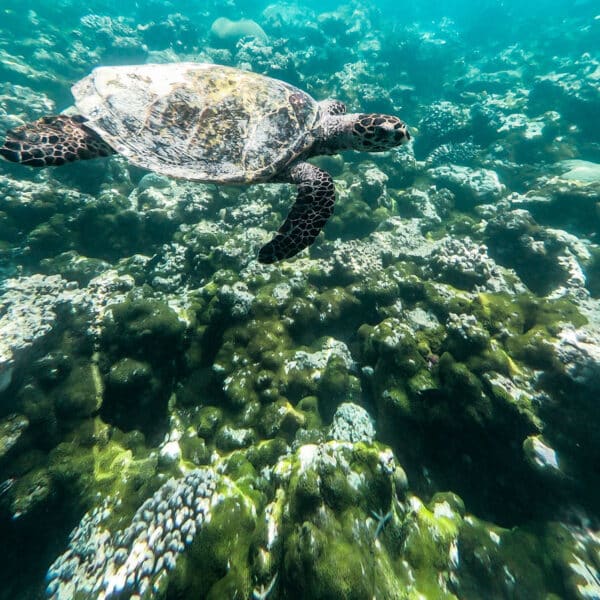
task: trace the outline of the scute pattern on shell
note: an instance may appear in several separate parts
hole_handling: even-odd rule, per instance
[[[312,145],[312,132],[318,117],[318,104],[308,94],[282,81],[228,67],[201,63],[179,63],[167,65],[153,64],[122,67],[100,67],[72,87],[77,109],[88,120],[85,124],[97,133],[118,152],[124,155],[134,164],[173,177],[220,183],[266,181]]]

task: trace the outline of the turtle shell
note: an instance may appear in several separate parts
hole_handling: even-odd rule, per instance
[[[173,177],[210,182],[250,182],[267,180],[282,169],[313,143],[312,131],[318,119],[318,104],[308,94],[282,81],[224,66],[200,63],[174,63],[95,68],[91,74],[74,85],[72,89],[77,110],[86,120],[86,124],[116,150],[136,165]]]

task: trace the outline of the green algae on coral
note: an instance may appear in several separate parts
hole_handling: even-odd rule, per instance
[[[64,491],[76,492],[72,499],[80,505],[87,507],[94,505],[97,497],[111,496],[121,499],[124,507],[134,504],[152,489],[156,466],[156,457],[150,457],[144,445],[140,445],[136,435],[126,435],[118,434],[109,440],[110,428],[97,418],[79,429],[71,440],[63,442],[54,448],[48,459],[48,470],[54,482]]]
[[[53,492],[53,481],[46,469],[39,468],[28,472],[24,476],[19,478],[12,489],[10,495],[11,499],[10,506],[10,511],[14,520],[24,515],[30,518],[32,514],[43,511]]]
[[[97,366],[92,361],[88,364],[79,365],[72,369],[64,381],[52,392],[55,399],[55,409],[59,417],[69,420],[90,416],[100,408],[102,401],[102,394],[103,390],[97,370]]]
[[[163,302],[151,299],[139,299],[131,298],[125,302],[111,305],[110,312],[112,319],[107,321],[103,334],[103,341],[109,353],[128,353],[132,356],[138,358],[146,358],[155,364],[164,362],[164,356],[173,356],[183,345],[182,337],[186,327],[174,311]]]

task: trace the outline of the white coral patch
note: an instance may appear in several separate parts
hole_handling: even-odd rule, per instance
[[[181,449],[179,443],[176,441],[172,441],[165,443],[160,450],[160,456],[170,462],[174,462],[178,460],[181,456]]]
[[[585,582],[577,585],[577,588],[583,599],[596,600],[600,595],[600,581],[593,567],[592,568],[578,556],[573,555],[574,562],[570,562],[569,565],[573,571],[577,573]]]
[[[457,541],[453,540],[450,545],[449,554],[449,561],[452,568],[457,568],[459,565],[459,555]]]
[[[409,503],[412,510],[412,511],[417,512],[423,505],[423,504],[419,498],[415,496],[411,496],[409,499]]]
[[[434,516],[438,518],[443,517],[447,518],[451,520],[455,519],[456,515],[452,510],[448,502],[445,501],[441,503],[436,503],[434,507]]]
[[[317,371],[314,376],[316,379],[320,377],[320,373],[327,365],[330,358],[334,356],[342,359],[347,369],[352,371],[356,370],[356,364],[352,357],[348,348],[345,343],[333,338],[327,338],[323,344],[322,349],[316,352],[310,353],[303,351],[296,352],[292,360],[286,362],[285,367],[286,374],[293,370],[297,370],[311,369]]]
[[[534,437],[532,443],[533,449],[535,453],[534,458],[535,462],[541,467],[550,467],[559,470],[558,458],[555,450],[547,446],[541,441],[539,437]]]
[[[267,537],[266,546],[268,550],[272,549],[279,536],[278,533],[278,526],[276,518],[274,513],[275,513],[276,508],[273,502],[267,506],[265,510],[265,517],[267,524]]]
[[[319,446],[312,444],[306,444],[301,447],[298,451],[298,457],[300,465],[299,473],[303,473],[310,469],[314,465],[318,458],[319,454]]]

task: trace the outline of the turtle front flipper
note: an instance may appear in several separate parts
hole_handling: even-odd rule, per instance
[[[57,166],[70,162],[107,156],[115,151],[90,129],[86,127],[81,117],[69,117],[65,115],[43,117],[43,118],[9,131],[3,144],[0,148],[0,155],[7,160],[36,167]]]
[[[258,257],[259,262],[268,264],[292,257],[305,248],[312,244],[333,212],[335,199],[335,191],[332,177],[325,171],[308,163],[299,163],[277,178],[276,181],[289,182],[299,185],[297,198],[288,216],[275,237],[268,243],[260,249]]]

